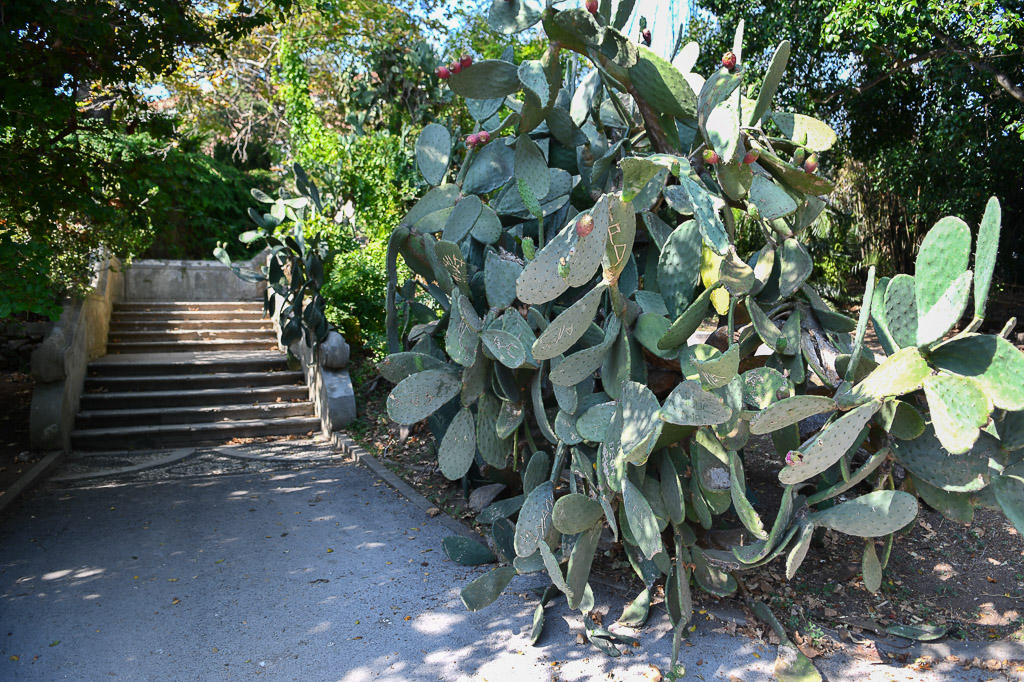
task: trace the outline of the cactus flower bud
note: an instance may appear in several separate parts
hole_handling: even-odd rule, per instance
[[[472,56],[467,54],[463,54],[460,59],[460,64],[462,68],[468,68],[472,65],[473,61]]]
[[[454,74],[458,74],[462,69],[462,64],[458,61],[454,61],[448,65],[449,70]]]
[[[536,247],[534,241],[531,237],[524,237],[522,241],[522,247],[524,256],[527,261],[533,260],[536,254]]]
[[[650,29],[644,28],[641,34],[642,39],[646,46],[650,46],[652,43],[652,35]]]
[[[803,165],[804,161],[806,157],[806,150],[802,148],[798,148],[794,153],[792,158],[793,162],[793,165],[799,166]]]
[[[743,163],[748,165],[756,162],[760,154],[759,150],[752,150],[747,152],[743,159]]]
[[[737,63],[737,59],[736,54],[731,51],[727,51],[722,57],[721,63],[727,70],[731,71],[736,68]]]
[[[563,279],[567,279],[570,273],[570,267],[566,261],[567,260],[563,257],[559,260],[558,271],[559,276]]]
[[[759,210],[755,204],[749,203],[747,207],[747,213],[750,218],[755,221],[760,219],[760,214]]]
[[[436,75],[440,80],[445,80],[449,78],[451,74],[450,70],[445,66],[439,66],[436,70]]]
[[[595,15],[597,14],[599,5],[598,0],[586,0],[585,6],[587,11]]]
[[[705,163],[713,165],[719,162],[720,158],[718,154],[714,150],[710,149],[706,149],[703,154],[703,158]]]
[[[786,464],[792,466],[801,463],[803,459],[803,455],[800,451],[796,450],[792,450],[787,453],[785,458]]]
[[[471,134],[466,137],[465,143],[468,148],[473,148],[479,144],[479,134]]]
[[[805,171],[809,173],[815,173],[819,166],[817,158],[815,154],[810,154],[812,155],[808,156],[803,165]]]
[[[483,129],[478,135],[478,141],[480,145],[485,145],[490,142],[491,137],[489,132]]]
[[[584,214],[576,223],[576,234],[580,237],[585,237],[593,231],[594,227],[594,218],[589,214]]]

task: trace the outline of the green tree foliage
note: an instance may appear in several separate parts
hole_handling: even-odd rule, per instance
[[[753,72],[763,73],[776,44],[783,38],[792,41],[791,80],[778,95],[785,107],[809,111],[831,123],[840,134],[842,150],[824,163],[837,169],[840,189],[832,203],[859,223],[866,253],[874,253],[883,272],[911,269],[917,245],[927,228],[943,215],[958,214],[976,221],[982,200],[989,192],[1002,196],[1006,229],[999,277],[1005,282],[1019,281],[1020,269],[1011,266],[1024,246],[1018,226],[1024,216],[1024,194],[1018,171],[1024,160],[1024,94],[1019,85],[1024,79],[1024,25],[1020,8],[999,0],[910,3],[860,0],[780,2],[776,0],[708,0],[699,4],[715,18],[697,11],[697,32],[706,46],[701,63],[710,66],[731,43],[733,30],[742,18],[747,20],[744,55]]]

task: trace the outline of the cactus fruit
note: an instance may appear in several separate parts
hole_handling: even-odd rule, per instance
[[[818,160],[816,154],[810,154],[806,159],[803,164],[804,170],[809,173],[813,173],[817,172],[818,168]]]
[[[744,156],[742,162],[747,165],[755,163],[759,157],[760,153],[757,149],[746,152]]]
[[[449,68],[445,66],[440,66],[436,69],[435,73],[438,78],[442,80],[445,80],[449,78],[451,74],[451,72]]]
[[[480,145],[485,145],[489,143],[491,139],[491,135],[487,130],[483,130],[478,133],[478,140]]]
[[[472,57],[467,54],[463,54],[459,61],[460,65],[463,69],[468,68],[472,65],[473,61]]]
[[[652,43],[652,34],[649,28],[644,28],[641,33],[642,41],[643,39],[644,44],[650,47]]]
[[[720,157],[718,153],[711,149],[706,149],[703,154],[703,159],[705,163],[713,165],[719,163]]]
[[[479,135],[474,133],[469,135],[465,138],[465,143],[466,147],[471,149],[475,147],[479,144]]]
[[[594,218],[588,214],[584,214],[576,223],[576,234],[580,237],[586,237],[594,230]]]
[[[595,16],[598,12],[598,0],[586,0],[585,5],[586,11]]]
[[[737,57],[735,53],[731,51],[728,51],[723,54],[721,61],[722,66],[729,71],[733,71],[737,64]]]
[[[448,66],[449,71],[453,74],[459,74],[463,68],[461,63],[457,60],[452,62]]]

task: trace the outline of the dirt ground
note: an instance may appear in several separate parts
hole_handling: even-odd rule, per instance
[[[768,600],[780,621],[809,647],[825,652],[833,645],[821,627],[857,634],[869,630],[883,635],[889,625],[937,625],[947,628],[949,637],[964,641],[1024,641],[1024,539],[1000,512],[978,509],[973,523],[963,525],[947,519],[923,506],[914,531],[897,539],[878,594],[866,591],[859,573],[864,540],[829,531],[816,538],[808,556],[794,580],[786,581],[781,561],[743,575],[744,586],[754,597]],[[461,483],[449,481],[438,472],[435,441],[424,423],[405,430],[389,421],[384,404],[391,385],[376,376],[371,361],[357,357],[353,368],[359,416],[348,432],[393,471],[451,516],[471,523],[474,513],[468,508]],[[777,508],[777,471],[784,465],[767,438],[752,441],[746,450],[747,480],[763,518],[773,519]],[[629,568],[616,573],[635,581]],[[614,558],[600,563],[613,568]],[[716,598],[701,594],[706,602]]]
[[[43,457],[43,453],[32,451],[29,444],[29,416],[33,384],[30,376],[24,372],[4,371],[0,373],[0,495]]]

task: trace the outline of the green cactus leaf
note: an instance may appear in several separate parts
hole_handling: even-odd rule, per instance
[[[807,480],[825,471],[862,440],[866,434],[864,427],[882,404],[878,401],[872,401],[854,409],[842,417],[826,426],[812,439],[800,448],[799,455],[792,458],[793,463],[786,466],[779,472],[779,480],[785,485],[793,485]]]
[[[497,436],[501,439],[505,439],[512,435],[517,428],[522,424],[524,417],[523,403],[514,403],[506,401],[502,401],[495,427]]]
[[[520,368],[526,361],[526,350],[518,338],[509,332],[497,329],[488,329],[480,332],[480,340],[487,349],[502,365],[511,369]]]
[[[623,174],[623,186],[622,197],[624,201],[632,201],[647,185],[651,180],[664,170],[663,166],[648,159],[635,157],[626,157],[619,163]]]
[[[720,264],[719,275],[719,280],[727,291],[734,296],[744,295],[750,292],[755,282],[754,270],[739,258],[734,248],[730,248],[729,252]]]
[[[802,146],[816,152],[825,152],[832,148],[838,138],[830,126],[812,117],[797,113],[783,112],[774,112],[771,117],[782,132],[789,139],[795,141]]]
[[[457,480],[465,476],[472,464],[476,451],[476,445],[475,426],[472,411],[468,408],[462,408],[448,427],[438,449],[438,459],[439,467],[443,475],[450,480]]]
[[[433,369],[410,375],[393,388],[387,399],[387,409],[389,417],[398,424],[412,425],[428,417],[459,393],[461,386],[459,375],[443,369]]]
[[[554,504],[553,493],[553,484],[549,481],[545,481],[530,492],[522,506],[516,526],[515,543],[515,550],[518,557],[528,557],[537,551],[538,545],[543,542],[549,531],[552,521],[551,517]]]
[[[515,64],[502,60],[482,60],[474,63],[471,67],[462,69],[459,73],[452,73],[447,82],[453,92],[462,97],[478,99],[492,99],[503,98],[519,91],[522,86],[518,75],[519,69]]]
[[[535,488],[546,480],[550,474],[551,460],[548,454],[543,451],[535,451],[531,457],[522,478],[524,494],[528,495]]]
[[[727,251],[730,242],[724,226],[714,205],[712,198],[703,188],[688,177],[684,177],[679,180],[686,191],[694,210],[694,214],[704,239],[704,243],[718,255],[724,255]]]
[[[697,381],[687,380],[678,384],[669,395],[660,411],[659,416],[663,421],[680,425],[701,426],[723,424],[733,417],[733,411],[718,396],[703,389]]]
[[[713,150],[717,152],[721,159],[721,163],[728,164],[734,163],[740,160],[741,141],[740,128],[740,115],[737,98],[734,93],[716,106],[709,114],[704,126],[709,144]]]
[[[476,330],[481,325],[470,305],[462,305],[462,300],[467,300],[456,290],[453,294],[453,304],[451,308],[451,315],[445,337],[445,348],[452,360],[465,367],[470,367],[475,364],[479,345],[479,335]],[[464,314],[470,318],[466,319]]]
[[[673,230],[663,245],[658,260],[657,284],[670,314],[674,318],[682,314],[692,301],[700,267],[702,242],[700,232],[695,221],[690,220],[683,223]]]
[[[538,146],[529,135],[520,135],[516,142],[514,156],[514,175],[516,179],[525,183],[535,197],[545,197],[550,189],[550,180],[547,163],[543,153]]]
[[[783,399],[773,403],[755,415],[750,421],[750,432],[755,435],[769,433],[786,427],[792,424],[797,424],[802,420],[814,415],[837,410],[836,400],[827,397],[812,395],[800,395]]]
[[[575,221],[571,221],[539,251],[534,259],[527,263],[522,274],[517,281],[516,296],[525,303],[532,305],[545,303],[558,297],[569,287],[569,282],[558,273],[561,259],[569,257],[569,253],[576,240]],[[597,222],[595,217],[595,232]]]
[[[785,240],[778,254],[781,263],[780,296],[785,299],[791,296],[804,284],[813,271],[813,262],[805,247],[795,239],[791,238]]]
[[[792,382],[775,369],[764,367],[749,370],[742,375],[744,381],[743,394],[744,402],[750,407],[761,410],[765,409],[773,402],[792,396],[794,391]]]
[[[644,588],[636,598],[625,607],[617,623],[626,627],[637,628],[642,627],[648,618],[651,604],[650,590]]]
[[[882,579],[882,567],[877,555],[874,542],[873,540],[866,540],[862,560],[862,574],[865,588],[872,594],[877,593],[880,588]]]
[[[899,400],[887,400],[875,417],[875,422],[893,437],[903,440],[912,440],[918,437],[925,431],[925,421],[920,412],[909,403]]]
[[[1024,410],[1024,383],[1021,379],[1024,375],[1024,354],[1001,336],[971,335],[941,344],[930,352],[929,358],[934,366],[949,372],[977,380],[997,408],[1011,411]]]
[[[561,410],[556,415],[554,426],[554,431],[560,442],[569,445],[575,445],[581,443],[583,440],[582,436],[576,431],[575,420],[571,415]]]
[[[754,175],[749,189],[749,201],[755,205],[764,220],[773,220],[791,215],[797,211],[798,207],[796,203],[789,194],[773,181],[760,175]]]
[[[960,274],[949,286],[937,302],[927,312],[918,306],[918,318],[917,345],[922,346],[941,339],[958,322],[966,308],[971,289],[973,272],[967,271]]]
[[[690,572],[685,566],[685,559],[677,554],[677,560],[673,566],[666,580],[665,587],[665,605],[669,613],[670,621],[676,628],[681,628],[692,620],[693,608],[692,596],[690,592]],[[678,660],[678,652],[674,652],[672,660]],[[683,547],[678,548],[685,552]]]
[[[909,474],[914,490],[923,501],[947,518],[962,523],[970,523],[974,516],[974,506],[971,502],[971,493],[955,493],[945,491],[930,484],[913,474]]]
[[[543,557],[540,551],[536,551],[531,555],[527,557],[516,557],[513,561],[513,565],[518,574],[526,574],[544,571],[546,567],[543,560]]]
[[[975,254],[974,303],[975,316],[983,319],[992,277],[995,266],[1001,227],[1001,207],[997,197],[991,197],[987,203],[985,212],[979,228]]]
[[[754,536],[764,540],[768,540],[768,534],[760,517],[754,509],[746,495],[746,487],[742,465],[737,452],[729,451],[730,482],[730,492],[736,513],[742,523]]]
[[[739,73],[732,73],[723,68],[710,75],[707,80],[703,82],[698,95],[696,116],[699,129],[707,139],[706,125],[712,113],[721,103],[727,101],[740,85],[742,77]]]
[[[669,360],[674,359],[678,354],[676,350],[664,351],[657,347],[658,342],[668,330],[671,324],[667,318],[653,313],[643,313],[637,319],[633,333],[637,342],[654,355]]]
[[[476,121],[483,124],[493,118],[505,103],[505,97],[500,98],[486,99],[474,99],[466,98],[465,101],[470,116]]]
[[[999,505],[1008,519],[1012,522],[1018,533],[1024,535],[1024,464],[1018,463],[1004,470],[1002,474],[993,480],[992,486]]]
[[[757,335],[773,351],[786,353],[791,355],[799,349],[791,347],[788,340],[774,323],[763,311],[753,298],[747,297],[746,302],[746,307]]]
[[[498,469],[504,469],[507,465],[512,446],[511,439],[502,439],[497,436],[496,425],[501,408],[501,401],[489,393],[484,393],[477,402],[476,437],[477,448],[485,463]]]
[[[607,195],[609,204],[609,219],[608,238],[605,245],[605,252],[602,263],[604,268],[606,280],[617,279],[624,269],[632,251],[636,230],[636,216],[631,203],[622,201],[620,197],[613,195]],[[595,226],[597,221],[595,216]]]
[[[948,628],[940,626],[922,625],[891,625],[885,629],[887,633],[908,639],[923,641],[932,641],[940,638],[947,633]]]
[[[873,291],[870,313],[873,328],[886,355],[892,355],[898,347],[890,332],[885,314],[885,300],[889,284],[891,280],[888,276],[879,279]],[[916,309],[912,316],[916,324]],[[916,328],[914,334],[916,341]]]
[[[402,220],[400,225],[414,228],[421,233],[441,231],[444,227],[451,211],[454,207],[460,189],[455,185],[445,185],[434,188],[424,195]]]
[[[449,215],[442,234],[442,240],[454,243],[462,241],[471,230],[481,214],[483,205],[479,197],[471,194],[459,200],[454,209]]]
[[[538,199],[541,215],[548,216],[558,210],[568,202],[573,180],[569,173],[559,168],[549,168],[550,188],[547,195]],[[525,204],[519,191],[518,183],[512,183],[498,193],[497,197],[491,200],[491,204],[500,215],[527,219],[534,214]]]
[[[566,147],[572,149],[589,144],[589,140],[574,121],[569,112],[555,105],[550,111],[546,121],[553,137],[560,143]]]
[[[495,524],[502,520],[506,520],[521,509],[525,500],[525,495],[517,495],[517,496],[498,501],[493,503],[480,512],[476,519],[480,524]]]
[[[491,535],[493,543],[499,554],[502,561],[506,563],[511,563],[516,557],[514,550],[514,525],[506,518],[498,518],[494,520],[491,529]]]
[[[722,189],[729,198],[738,201],[749,195],[754,175],[749,165],[735,162],[733,163],[719,163],[714,166],[715,175]]]
[[[610,316],[605,332],[604,340],[599,345],[581,350],[568,356],[555,368],[550,372],[550,379],[552,383],[564,386],[575,386],[600,368],[605,357],[618,337],[621,327],[621,322],[617,316]]]
[[[947,217],[938,221],[928,232],[919,249],[915,267],[915,282],[916,302],[919,319],[938,304],[954,280],[968,270],[970,256],[971,236],[969,227],[960,218]]]
[[[825,510],[812,513],[809,518],[815,525],[822,526],[850,535],[867,538],[884,536],[901,529],[913,521],[918,512],[918,505],[914,496],[902,491],[881,490],[858,497]]]
[[[737,591],[737,583],[731,574],[714,566],[709,565],[706,556],[708,552],[698,547],[694,547],[692,555],[694,566],[693,575],[696,582],[703,590],[713,595],[721,597],[729,597]]]
[[[799,529],[797,539],[787,556],[786,563],[786,574],[787,580],[792,580],[807,554],[811,543],[815,526],[811,523],[801,518],[798,522]]]
[[[647,48],[640,46],[638,50],[639,54],[636,64],[629,69],[629,77],[641,96],[657,110],[675,118],[692,119],[696,116],[696,98],[693,91],[680,71],[671,64]]]
[[[738,344],[733,344],[725,353],[706,360],[696,360],[692,363],[696,369],[702,385],[708,388],[719,388],[728,384],[738,373],[740,357],[740,348]]]
[[[619,400],[623,408],[622,417],[622,428],[619,440],[619,448],[627,461],[639,464],[645,463],[660,435],[660,423],[658,413],[660,406],[656,397],[645,385],[632,381],[627,381],[622,386]]]
[[[573,94],[570,106],[570,115],[573,122],[578,126],[582,126],[589,115],[602,89],[599,69],[591,69],[583,78]]]
[[[449,559],[461,565],[468,566],[474,566],[492,563],[497,560],[489,549],[479,542],[462,536],[447,536],[442,542],[442,548]]]
[[[570,222],[570,228],[569,237],[574,243],[575,252],[568,258],[570,273],[566,279],[570,287],[583,286],[591,281],[602,261],[606,246],[610,225],[610,216],[607,196],[603,196],[587,214],[582,214]],[[576,223],[585,215],[589,214],[593,221],[593,230],[585,236],[579,236],[576,232]]]
[[[427,370],[444,368],[446,364],[442,361],[428,354],[409,352],[404,352],[390,355],[377,365],[377,369],[384,378],[391,383],[396,384],[413,374]]]
[[[916,286],[914,278],[908,275],[901,274],[891,279],[885,289],[884,304],[884,318],[885,326],[894,343],[902,348],[915,347],[918,336],[918,314],[915,290]]]
[[[600,523],[581,533],[570,554],[567,571],[566,582],[569,589],[567,596],[570,608],[580,608],[582,603],[586,601],[587,583],[600,538],[602,527]]]
[[[848,480],[841,480],[837,483],[808,497],[807,504],[812,505],[824,500],[830,499],[851,489],[864,480],[886,460],[890,453],[889,449],[882,449],[870,455],[868,459],[855,473],[851,474]]]
[[[716,291],[720,284],[716,284],[701,293],[690,305],[683,314],[678,317],[658,342],[658,348],[664,350],[672,350],[684,345],[701,324],[707,313],[712,294]]]
[[[415,151],[417,165],[421,174],[430,186],[436,186],[441,184],[447,172],[450,160],[452,141],[451,135],[447,128],[434,122],[424,128],[417,140]]]
[[[514,302],[516,282],[523,270],[523,266],[518,262],[510,258],[503,258],[493,251],[488,251],[485,259],[484,282],[488,305],[495,308],[507,308]]]
[[[495,244],[500,238],[502,233],[502,229],[500,221],[495,211],[488,206],[484,205],[478,218],[472,228],[470,233],[473,238],[482,243],[487,244]]]
[[[686,515],[685,499],[679,476],[670,456],[663,450],[658,461],[659,467],[659,479],[661,487],[661,494],[666,514],[674,525],[684,524]]]
[[[493,140],[477,151],[470,161],[470,165],[463,182],[462,190],[465,195],[474,194],[479,195],[486,194],[506,184],[512,179],[514,172],[515,153],[512,147],[507,146],[505,138],[499,138]]]
[[[554,587],[568,596],[571,592],[566,582],[558,559],[544,541],[538,545],[539,553],[543,560],[543,564],[546,569]]]
[[[784,160],[769,151],[761,149],[757,165],[765,169],[777,180],[794,191],[807,195],[826,195],[833,191],[834,185],[825,177],[816,173],[811,173]]]
[[[1012,452],[1024,448],[1024,412],[1016,411],[1018,412],[1007,412],[1002,419],[993,423],[993,427],[997,429],[1002,449],[1006,452]]]
[[[990,481],[989,456],[996,456],[999,442],[985,434],[981,435],[973,450],[965,455],[950,456],[936,436],[932,425],[928,425],[922,436],[913,440],[892,442],[892,451],[897,461],[919,478],[932,485],[948,492],[976,492],[987,486]]]
[[[478,611],[494,603],[518,572],[513,566],[503,566],[486,573],[464,587],[460,594],[462,601],[469,611]]]
[[[540,21],[543,11],[543,4],[535,0],[492,0],[487,17],[487,24],[497,33],[507,35],[524,31]]]
[[[586,440],[592,442],[603,442],[611,418],[615,410],[616,402],[606,402],[594,406],[585,411],[576,421],[576,431]]]
[[[884,397],[904,395],[919,389],[927,376],[931,373],[931,369],[917,348],[912,346],[898,351],[887,359],[851,390],[849,405]]]
[[[641,552],[645,558],[651,559],[663,549],[658,523],[650,505],[640,490],[628,479],[623,478],[622,485],[623,504],[629,529],[634,537]]]
[[[603,508],[599,502],[585,495],[577,493],[572,493],[558,499],[553,508],[552,519],[555,528],[563,534],[572,535],[585,532],[595,526],[604,514]]]
[[[951,374],[940,373],[926,377],[923,386],[936,435],[946,450],[955,455],[966,453],[972,448],[980,433],[980,428],[987,423],[993,406],[991,401],[978,382],[972,378]]]
[[[791,50],[791,43],[787,40],[783,40],[776,49],[764,78],[754,107],[745,123],[749,126],[755,126],[759,125],[764,115],[769,111],[771,102],[775,95],[786,67]]]
[[[556,318],[546,330],[539,336],[532,349],[534,358],[541,361],[564,353],[585,333],[596,314],[607,286],[598,285]]]

